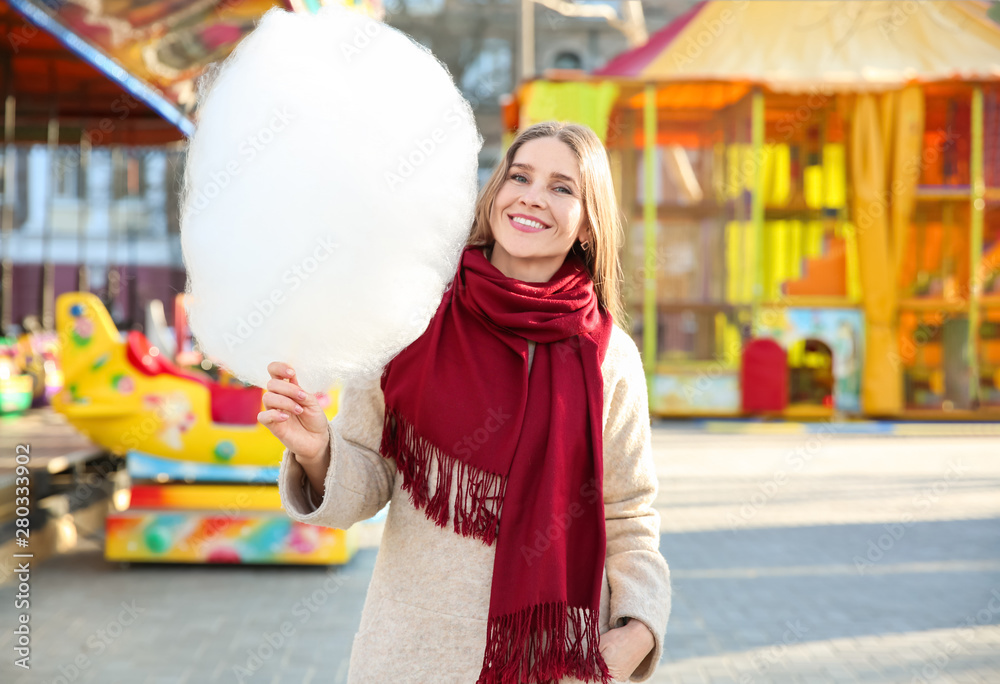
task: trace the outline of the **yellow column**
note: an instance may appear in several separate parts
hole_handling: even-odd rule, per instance
[[[980,386],[978,349],[980,321],[980,299],[982,284],[980,269],[983,247],[985,198],[985,186],[983,170],[983,94],[981,86],[976,86],[973,91],[971,113],[971,154],[970,165],[971,187],[971,211],[969,307],[968,360],[970,372],[970,398],[974,407],[978,399]]]
[[[753,264],[752,271],[754,275],[752,309],[752,334],[756,337],[761,303],[764,296],[764,246],[764,176],[762,166],[764,150],[764,122],[765,103],[762,91],[758,88],[753,90],[751,122],[752,129],[751,140],[753,160],[752,167],[753,171],[751,207],[751,222],[754,245]]]
[[[656,191],[654,180],[657,126],[656,89],[652,83],[645,86],[644,115],[644,237],[645,257],[644,272],[643,361],[650,398],[652,396],[652,377],[656,366],[657,354],[656,247]]]

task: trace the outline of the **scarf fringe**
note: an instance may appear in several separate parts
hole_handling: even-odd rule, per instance
[[[442,528],[452,517],[454,531],[462,536],[476,538],[488,545],[495,543],[507,477],[484,471],[443,452],[417,434],[413,425],[402,419],[400,415],[387,407],[383,428],[381,452],[384,456],[393,458],[403,476],[402,488],[409,493],[413,505]],[[450,516],[450,497],[452,489],[456,490],[454,515]],[[430,476],[436,467],[435,492],[430,492]]]
[[[568,675],[585,682],[592,681],[610,684],[611,676],[599,649],[599,627],[597,614],[589,608],[571,607],[565,602],[550,602],[532,606],[510,614],[490,619],[487,628],[487,643],[482,671],[476,684],[520,684],[524,683],[553,684]]]

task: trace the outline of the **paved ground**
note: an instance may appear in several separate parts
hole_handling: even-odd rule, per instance
[[[961,682],[1000,683],[1000,439],[985,437],[923,438],[835,434],[761,435],[712,435],[663,426],[653,434],[661,481],[662,549],[673,571],[674,603],[664,660],[652,681],[661,684],[861,682],[930,683]],[[99,682],[108,684],[249,682],[344,683],[348,654],[376,552],[366,548],[344,569],[108,565],[101,559],[97,535],[80,543],[75,553],[47,561],[31,578],[32,671],[26,676],[12,666],[12,623],[0,631],[0,681],[25,684]],[[0,587],[3,620],[10,620],[16,588],[9,584]]]
[[[661,480],[662,552],[671,564],[675,599],[667,637],[667,654],[653,681],[659,683],[774,682],[893,682],[897,683],[1000,682],[1000,441],[996,438],[877,438],[825,433],[795,436],[711,436],[659,430],[654,436]]]

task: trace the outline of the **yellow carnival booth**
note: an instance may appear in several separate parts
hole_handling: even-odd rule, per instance
[[[650,38],[647,44],[618,56],[595,73],[554,72],[522,84],[505,108],[510,132],[548,118],[581,121],[605,136],[627,225],[623,258],[627,303],[646,366],[652,412],[662,415],[772,415],[788,417],[856,416],[995,420],[1000,411],[1000,17],[983,2],[764,2],[702,2]]]

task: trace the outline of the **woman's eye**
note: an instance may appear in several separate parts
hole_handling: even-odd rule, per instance
[[[515,181],[519,183],[527,183],[528,181],[527,177],[523,174],[517,173],[513,173],[508,176],[508,178]],[[561,192],[568,195],[573,195],[572,190],[567,187],[563,186],[557,186],[553,189],[558,192]]]

